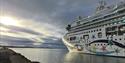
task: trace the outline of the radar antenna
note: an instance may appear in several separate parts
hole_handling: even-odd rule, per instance
[[[106,1],[102,0],[100,0],[96,9],[96,12],[100,11],[104,9],[105,9],[107,4],[106,5]]]

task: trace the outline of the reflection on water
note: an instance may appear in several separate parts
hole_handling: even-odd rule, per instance
[[[33,61],[38,61],[42,63],[63,63],[63,60],[65,59],[63,59],[65,55],[67,52],[67,50],[61,49],[41,49],[37,48],[39,49],[35,48],[13,48],[13,50],[20,53],[29,59]]]
[[[17,52],[22,53],[20,54],[24,55],[29,59],[33,61],[38,61],[42,63],[124,63],[125,61],[124,59],[125,59],[125,58],[119,58],[112,57],[98,56],[92,55],[82,54],[72,53],[68,53],[68,51],[64,49],[42,49],[32,48],[34,49],[30,48],[13,48],[13,50],[15,50]]]
[[[113,57],[99,56],[92,55],[84,54],[71,53],[67,53],[65,58],[65,62],[63,63],[124,63],[125,62],[125,58],[119,58]]]

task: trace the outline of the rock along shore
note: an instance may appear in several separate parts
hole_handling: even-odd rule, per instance
[[[41,63],[39,62],[33,62],[25,57],[19,53],[17,53],[14,51],[10,49],[5,47],[1,47],[0,50],[0,63]]]

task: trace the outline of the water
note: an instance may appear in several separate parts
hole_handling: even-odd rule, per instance
[[[111,57],[100,56],[90,55],[84,54],[70,53],[65,49],[47,49],[33,48],[11,48],[17,52],[21,53],[23,55],[29,59],[33,61],[38,61],[42,63],[125,63],[125,58],[121,58]]]

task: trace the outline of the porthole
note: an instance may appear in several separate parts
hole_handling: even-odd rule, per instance
[[[96,47],[96,44],[95,45]]]
[[[101,29],[98,30],[101,31]]]
[[[98,45],[99,47],[99,44]]]
[[[92,30],[91,32],[93,32]]]
[[[102,44],[101,45],[102,47]]]
[[[98,32],[98,29],[97,30]]]

